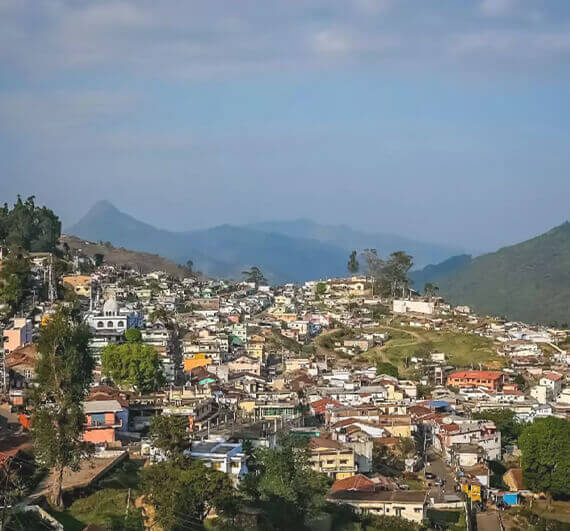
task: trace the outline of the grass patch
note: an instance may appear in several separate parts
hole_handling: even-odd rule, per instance
[[[458,367],[466,367],[479,363],[486,364],[492,362],[501,363],[501,358],[497,355],[491,340],[476,335],[459,332],[441,332],[418,329],[410,330],[402,329],[401,331],[389,329],[388,331],[392,337],[383,347],[371,349],[366,355],[367,359],[374,363],[378,361],[387,361],[396,365],[403,371],[406,357],[426,357],[429,352],[444,352],[447,356],[448,362]]]
[[[125,522],[125,513],[127,505],[128,490],[110,489],[103,489],[87,497],[78,499],[67,509],[63,511],[50,511],[55,518],[62,523],[66,531],[80,531],[90,524],[94,524],[111,529],[127,529]],[[140,523],[139,529],[143,530],[140,510],[134,507],[135,495],[131,491],[131,497],[128,522],[132,529],[137,529],[136,521]]]

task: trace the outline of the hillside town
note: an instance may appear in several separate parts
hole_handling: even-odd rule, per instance
[[[392,517],[421,529],[517,529],[525,507],[546,505],[568,493],[568,484],[555,486],[556,480],[542,486],[532,475],[531,446],[522,444],[526,427],[570,418],[570,386],[567,378],[570,359],[567,329],[534,325],[474,313],[467,305],[453,306],[437,294],[437,286],[426,286],[422,293],[407,287],[389,296],[377,293],[374,279],[349,263],[353,273],[345,278],[320,279],[297,285],[268,286],[261,271],[253,266],[240,281],[212,280],[190,270],[180,279],[161,271],[142,273],[136,268],[106,264],[104,256],[88,257],[60,246],[52,252],[28,252],[31,286],[13,313],[4,305],[0,453],[4,476],[9,479],[16,464],[36,471],[26,490],[3,503],[38,513],[49,528],[66,529],[49,505],[57,475],[34,444],[34,423],[40,424],[42,403],[31,397],[41,378],[50,330],[67,310],[88,332],[86,343],[93,360],[88,389],[82,400],[81,443],[89,443],[92,452],[60,468],[60,497],[66,503],[105,492],[105,479],[136,465],[147,469],[169,462],[170,451],[157,435],[158,418],[182,425],[184,456],[224,475],[235,492],[247,492],[248,479],[265,467],[256,462],[256,451],[276,451],[295,441],[306,453],[308,467],[324,479],[326,506],[348,508],[356,517]],[[184,529],[184,517],[171,527],[164,521],[153,522],[161,508],[139,494],[128,502],[145,529]],[[260,519],[260,506],[245,495],[233,515],[234,523]],[[3,247],[0,264],[5,269],[16,251]],[[204,514],[204,520],[220,519],[225,511],[217,506]],[[56,267],[63,256],[68,268]]]

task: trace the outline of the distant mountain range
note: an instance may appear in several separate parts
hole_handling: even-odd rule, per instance
[[[295,282],[344,275],[349,252],[354,249],[376,248],[383,257],[397,250],[403,250],[414,256],[415,264],[422,265],[440,261],[462,250],[434,244],[420,242],[388,234],[368,234],[343,226],[320,225],[308,220],[269,222],[243,226],[223,225],[206,229],[178,232],[159,229],[120,211],[108,201],[100,201],[79,221],[64,232],[92,241],[109,241],[114,245],[145,252],[156,253],[183,265],[188,259],[192,260],[196,269],[210,276],[224,278],[241,278],[241,272],[253,265],[260,267],[269,281],[274,283]]]
[[[527,322],[549,323],[555,321],[562,323],[570,323],[570,223],[566,222],[546,233],[521,243],[475,258],[465,255],[453,257],[437,265],[430,265],[419,271],[412,272],[411,277],[416,288],[421,290],[426,282],[435,283],[440,289],[440,294],[452,302],[471,305],[478,313],[506,316],[511,319]]]

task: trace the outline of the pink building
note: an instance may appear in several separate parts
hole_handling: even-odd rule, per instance
[[[32,325],[31,320],[24,318],[14,318],[7,328],[5,328],[3,332],[4,346],[6,353],[9,353],[32,342]]]
[[[95,400],[93,401],[84,402],[84,410],[86,418],[84,428],[83,439],[94,444],[101,444],[113,442],[115,441],[116,430],[122,427],[122,420],[119,416],[123,409],[120,403],[116,400]]]

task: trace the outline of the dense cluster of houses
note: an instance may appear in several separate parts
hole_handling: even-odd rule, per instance
[[[154,460],[163,458],[146,436],[152,418],[159,414],[185,417],[193,440],[189,455],[231,475],[236,483],[247,473],[247,460],[241,444],[245,439],[257,446],[274,447],[283,431],[308,439],[311,467],[335,480],[328,499],[368,513],[399,516],[421,523],[428,507],[454,507],[462,505],[459,489],[480,500],[490,487],[488,462],[503,459],[501,434],[490,420],[473,420],[472,413],[501,408],[512,409],[524,423],[546,415],[569,415],[570,389],[565,382],[570,355],[557,346],[566,339],[565,332],[475,316],[467,306],[452,307],[439,298],[415,298],[387,301],[373,295],[365,276],[275,287],[207,279],[194,275],[178,280],[160,271],[146,274],[103,264],[91,275],[67,275],[60,282],[82,301],[84,319],[92,333],[90,345],[97,363],[94,385],[85,404],[84,438],[104,451],[111,449],[134,452]],[[417,380],[382,373],[361,355],[391,340],[377,309],[392,302],[389,318],[404,327],[463,332],[491,338],[505,362],[496,369],[450,366],[446,352],[431,352],[427,358],[408,360],[422,375]],[[24,389],[33,385],[38,352],[34,339],[53,309],[48,301],[41,301],[27,317],[14,318],[3,331],[5,358],[3,370],[5,396],[22,414],[22,424],[27,422]],[[153,347],[159,355],[166,385],[152,394],[141,394],[132,389],[119,389],[101,369],[101,353],[107,345],[124,343],[126,330],[138,328],[144,343]],[[378,473],[376,463],[379,448],[398,453],[403,440],[413,441],[413,450],[399,456],[405,468],[394,477]],[[431,451],[450,474],[436,485],[425,475]],[[412,489],[406,484],[406,476],[421,482]],[[351,331],[340,338],[334,335],[337,330]],[[321,340],[331,335],[330,349]]]

